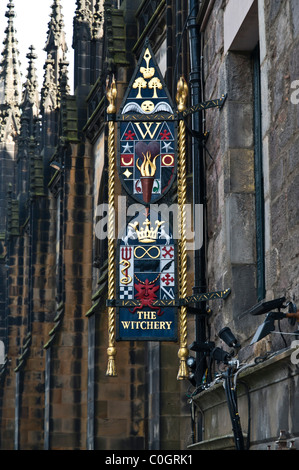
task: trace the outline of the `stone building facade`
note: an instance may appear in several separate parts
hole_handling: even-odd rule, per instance
[[[74,18],[74,94],[70,95],[63,18],[63,1],[53,0],[45,48],[47,52],[42,89],[37,90],[33,45],[28,52],[28,73],[22,90],[18,67],[13,0],[9,0],[6,12],[8,21],[1,67],[0,110],[0,248],[0,449],[190,450],[235,448],[266,449],[284,445],[285,440],[275,443],[281,431],[285,431],[287,443],[298,447],[299,423],[297,404],[298,363],[294,349],[298,287],[298,189],[299,161],[295,150],[298,137],[298,82],[299,7],[297,1],[247,0],[231,0],[77,0]],[[107,88],[115,78],[117,86],[117,110],[121,104],[147,37],[174,103],[178,81],[183,75],[189,85],[186,166],[188,186],[187,200],[192,206],[193,225],[200,219],[202,244],[188,251],[188,296],[226,291],[225,299],[206,296],[189,304],[187,320],[189,354],[196,362],[188,380],[178,380],[178,343],[157,341],[121,341],[117,343],[117,377],[106,376],[108,337],[107,293],[108,257],[107,239],[98,237],[99,207],[108,201],[108,163]],[[270,310],[262,303],[283,298],[272,307],[275,312],[275,331],[252,343],[255,334]],[[242,426],[232,413],[234,403],[226,398],[224,386],[230,380],[235,386]],[[124,190],[116,176],[115,195],[119,224],[126,206]],[[239,342],[229,346],[218,335],[224,327],[229,327]],[[258,304],[261,315],[252,310]]]
[[[211,285],[230,286],[232,293],[224,305],[212,307],[213,313],[210,323],[212,342],[224,325],[229,326],[241,344],[237,360],[247,365],[244,381],[248,388],[251,407],[250,449],[276,448],[275,439],[283,430],[296,441],[298,434],[298,421],[295,403],[298,378],[298,364],[291,360],[290,346],[297,336],[289,333],[296,331],[296,323],[286,318],[274,322],[276,331],[253,343],[253,335],[266,318],[266,308],[261,316],[251,314],[252,308],[261,302],[285,297],[287,301],[296,303],[298,296],[298,276],[296,259],[298,255],[296,211],[298,159],[296,157],[297,114],[298,110],[292,95],[298,74],[295,57],[298,49],[298,6],[296,2],[247,1],[242,3],[231,0],[210,2],[211,10],[200,18],[199,25],[202,35],[204,100],[223,93],[227,94],[227,101],[219,114],[207,111],[205,117],[205,129],[210,132],[207,144],[208,154],[206,158],[207,208],[207,276]],[[224,396],[216,383],[211,388],[196,396],[195,400],[204,415],[204,442],[196,448],[230,447],[232,434],[229,416],[222,411],[222,400]],[[247,408],[246,389],[240,385],[240,412],[244,435],[247,431]],[[281,385],[274,385],[279,380]]]

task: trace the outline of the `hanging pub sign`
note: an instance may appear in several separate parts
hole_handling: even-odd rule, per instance
[[[148,40],[146,41],[138,63],[117,115],[115,104],[117,93],[115,81],[107,89],[108,106],[107,113],[109,127],[108,146],[108,202],[109,206],[108,227],[108,300],[109,338],[107,375],[115,375],[116,340],[178,341],[178,304],[179,292],[177,268],[178,264],[177,243],[173,235],[170,220],[164,220],[160,212],[151,207],[166,196],[177,175],[177,122],[174,107]],[[114,247],[114,211],[115,163],[117,163],[118,176],[131,202],[138,203],[141,210],[128,220]],[[115,156],[115,121],[118,121],[117,134],[117,150]]]
[[[148,40],[146,40],[138,63],[118,113],[116,109],[117,88],[114,78],[107,88],[108,154],[108,207],[108,330],[109,344],[107,349],[108,363],[106,375],[115,376],[116,341],[129,340],[158,341],[179,341],[179,364],[178,379],[188,378],[187,358],[189,354],[187,343],[187,303],[205,301],[209,299],[224,298],[229,294],[229,290],[187,297],[186,184],[186,134],[185,115],[209,107],[220,107],[226,98],[203,103],[189,110],[186,109],[188,85],[182,76],[178,81],[175,109]],[[126,222],[117,241],[114,240],[115,228],[115,183],[116,169],[122,185],[128,196],[129,203],[137,204],[138,208]],[[176,179],[177,186],[178,213],[169,220],[158,207],[167,204],[167,194]],[[117,151],[115,145],[116,121],[117,125]],[[177,224],[176,237],[173,232],[173,223]]]
[[[177,306],[168,306],[166,301],[177,299],[177,286],[175,244],[168,221],[163,221],[157,212],[150,211],[150,207],[166,195],[172,184],[176,175],[177,164],[176,151],[176,122],[163,119],[174,113],[173,105],[151,48],[147,41],[119,111],[118,148],[117,158],[119,177],[129,197],[143,205],[144,209],[138,217],[128,223],[123,237],[118,246],[118,299],[127,305],[118,307],[117,314],[118,340],[156,340],[173,341],[177,339]]]

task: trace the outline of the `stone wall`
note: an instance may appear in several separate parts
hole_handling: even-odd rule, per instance
[[[204,66],[205,99],[217,98],[226,92],[228,96],[222,111],[210,110],[206,112],[206,130],[210,133],[207,147],[210,155],[206,155],[207,175],[208,246],[208,272],[210,288],[232,288],[232,295],[219,310],[215,305],[213,323],[216,334],[225,323],[235,329],[243,343],[251,337],[257,325],[255,319],[241,315],[258,302],[257,282],[256,211],[254,105],[253,51],[228,50],[224,55],[224,22],[225,2],[216,1],[204,33],[204,46],[203,50]],[[259,2],[259,31],[262,119],[261,123],[265,222],[265,266],[266,299],[284,296],[295,301],[298,287],[297,249],[298,227],[297,212],[295,201],[298,195],[298,172],[299,166],[296,156],[298,108],[291,100],[291,85],[298,75],[297,56],[298,49],[296,19],[298,5],[279,2]],[[283,42],[279,32],[284,28],[286,24]]]
[[[299,5],[294,1],[289,2],[265,2],[265,22],[266,26],[265,45],[262,67],[268,71],[264,73],[264,79],[268,81],[268,93],[265,97],[268,102],[268,114],[265,114],[264,134],[265,158],[268,158],[268,179],[266,188],[269,196],[269,203],[266,216],[269,222],[267,252],[267,291],[276,295],[285,294],[294,300],[298,297],[298,229],[299,161],[297,157],[297,147],[299,131],[298,126],[298,105],[292,98],[292,82],[298,80],[299,74],[298,49],[299,45]]]
[[[229,298],[220,305],[213,305],[213,313],[210,318],[211,340],[227,349],[216,334],[225,326],[229,326],[242,345],[237,358],[245,364],[269,352],[282,351],[289,346],[294,336],[272,334],[250,346],[253,333],[266,317],[246,314],[247,310],[259,301],[257,245],[263,239],[265,252],[265,299],[270,300],[284,296],[289,300],[298,301],[298,184],[299,161],[297,157],[298,127],[298,106],[296,98],[296,81],[299,76],[298,60],[299,6],[296,1],[289,2],[260,0],[252,3],[249,23],[247,16],[236,33],[231,47],[224,49],[225,19],[229,2],[216,0],[203,32],[203,44],[205,99],[219,98],[224,92],[229,95],[221,111],[210,110],[206,112],[206,130],[210,132],[207,147],[210,155],[206,155],[207,171],[208,248],[208,273],[210,287],[231,288],[232,292]],[[294,408],[296,397],[292,391],[298,375],[298,365],[290,363],[290,352],[277,358],[283,357],[283,368],[280,359],[266,361],[258,372],[254,368],[245,379],[251,398],[252,448],[266,449],[267,441],[272,448],[282,428],[296,437],[299,433],[297,414]],[[205,401],[217,400],[217,410],[206,407],[204,439],[212,439],[208,447],[228,448],[232,425],[228,419],[225,396],[217,396],[223,384],[214,386],[196,398],[199,407],[205,412]],[[263,198],[264,202],[264,234],[258,230],[257,187],[257,135],[261,137]],[[256,117],[257,93],[254,47],[257,43],[259,47],[260,106],[261,110],[258,134]],[[285,319],[280,322],[281,332],[293,332],[297,327]],[[247,33],[251,46],[245,50],[242,40]],[[246,424],[247,412],[241,399],[241,413]],[[206,448],[204,442],[197,448]],[[275,383],[281,380],[281,386]]]
[[[285,351],[260,364],[249,363],[249,367],[245,368],[239,375],[237,381],[238,407],[246,449],[248,437],[250,442],[250,450],[277,450],[280,431],[285,431],[288,448],[293,444],[298,449],[298,410],[296,406],[297,395],[296,388],[298,384],[298,366],[291,363],[290,351]],[[222,382],[213,385],[210,390],[204,392],[195,399],[196,403],[204,415],[203,430],[203,441],[188,448],[195,450],[212,450],[235,449],[234,437],[232,431],[232,424]],[[249,398],[246,392],[246,386],[250,391]]]
[[[66,155],[64,176],[65,180],[63,210],[63,219],[62,254],[64,275],[63,280],[63,315],[59,322],[54,342],[51,346],[51,384],[50,449],[86,449],[87,407],[87,329],[88,325],[84,315],[90,307],[91,300],[92,250],[92,198],[91,159],[89,145],[72,145]]]
[[[225,325],[229,326],[243,342],[254,332],[255,325],[248,324],[247,318],[239,320],[239,316],[257,302],[256,281],[256,252],[254,160],[253,115],[253,83],[252,60],[249,52],[224,52],[223,2],[216,1],[204,34],[204,45],[203,49],[204,69],[205,100],[221,97],[224,93],[228,95],[222,110],[207,110],[206,115],[206,130],[210,133],[207,145],[206,163],[207,195],[208,277],[210,290],[231,288],[232,292],[229,298],[222,304],[216,303],[212,306],[214,314],[212,320],[212,340],[216,339],[217,332]]]

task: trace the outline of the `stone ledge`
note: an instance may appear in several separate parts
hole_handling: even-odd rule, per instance
[[[293,406],[293,413],[297,412],[294,407],[296,401],[296,384],[299,380],[299,366],[292,363],[291,358],[294,349],[289,348],[276,353],[259,364],[250,363],[248,368],[239,369],[237,378],[238,400],[238,405],[242,428],[247,434],[248,418],[248,404],[246,390],[242,384],[246,383],[250,395],[251,407],[250,419],[251,423],[250,442],[251,449],[261,446],[265,448],[266,444],[270,442],[275,442],[280,429],[285,429],[293,436],[298,436],[299,431],[295,423],[295,417],[286,417],[283,412],[284,407]],[[192,449],[196,450],[215,449],[225,449],[234,448],[231,432],[232,428],[222,379],[207,389],[193,397],[194,403],[203,417],[203,431],[205,440],[192,445]]]
[[[220,437],[214,438],[193,444],[189,446],[188,445],[188,449],[193,450],[234,450],[235,448],[234,437],[232,434],[228,434]],[[244,435],[244,439],[246,439],[246,435]]]
[[[290,357],[294,349],[287,349],[273,356],[258,364],[255,364],[245,369],[239,373],[238,378],[247,379],[248,386],[249,385],[255,384],[255,388],[264,386],[265,385],[269,385],[269,379],[272,374],[275,376],[275,381],[279,379],[282,380],[290,376],[290,367],[296,369],[296,365],[292,365]],[[213,397],[211,400],[211,406],[216,406],[215,398],[219,396],[219,403],[225,402],[225,399],[223,389],[223,381],[218,382],[194,397],[194,402],[196,403],[200,401],[201,405],[210,403],[209,397],[213,392]],[[280,366],[288,366],[279,368],[279,378],[277,375],[277,364],[281,362]],[[255,389],[251,389],[252,392]]]

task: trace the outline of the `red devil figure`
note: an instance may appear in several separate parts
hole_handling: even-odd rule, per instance
[[[138,291],[137,295],[135,297],[141,302],[141,306],[135,307],[132,312],[130,309],[130,313],[135,313],[136,310],[145,307],[149,307],[153,309],[157,310],[157,315],[159,316],[163,315],[164,311],[162,313],[160,308],[156,306],[153,306],[152,303],[157,299],[157,295],[155,293],[159,288],[159,286],[152,285],[150,284],[148,279],[146,279],[144,284],[139,283],[134,285],[136,290]]]

